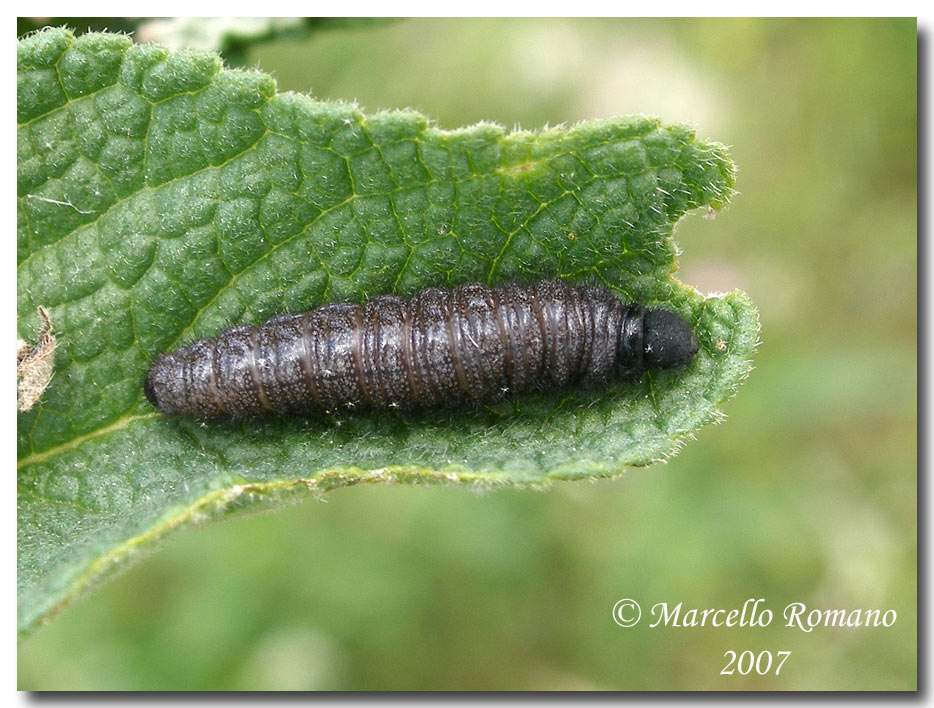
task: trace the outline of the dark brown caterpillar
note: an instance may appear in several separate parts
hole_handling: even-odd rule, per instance
[[[162,413],[202,418],[249,417],[269,413],[288,415],[339,409],[408,409],[487,404],[512,394],[571,386],[599,386],[614,378],[637,379],[648,369],[664,369],[687,365],[697,351],[698,343],[687,323],[673,312],[624,304],[605,288],[568,286],[558,281],[544,281],[526,286],[512,284],[496,287],[468,283],[449,291],[430,288],[417,292],[411,300],[382,295],[364,304],[330,304],[306,313],[278,316],[259,326],[237,326],[213,338],[200,340],[155,360],[144,385],[146,396]]]

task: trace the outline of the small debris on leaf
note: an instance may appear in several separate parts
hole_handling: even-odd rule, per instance
[[[33,345],[23,340],[17,340],[17,407],[20,412],[28,411],[39,399],[51,380],[53,372],[56,341],[52,333],[52,324],[48,312],[40,305],[38,312],[43,322],[37,343]]]

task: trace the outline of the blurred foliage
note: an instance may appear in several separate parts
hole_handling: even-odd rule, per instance
[[[486,118],[531,127],[642,111],[697,125],[699,132],[726,141],[739,167],[739,197],[714,220],[687,219],[676,234],[683,253],[679,278],[706,291],[745,290],[760,307],[763,329],[755,370],[721,426],[707,429],[669,465],[635,470],[619,481],[556,486],[543,493],[504,491],[477,496],[458,489],[371,486],[350,488],[273,514],[237,519],[174,537],[160,551],[66,613],[19,648],[19,688],[210,689],[908,689],[916,687],[917,243],[917,30],[914,20],[709,20],[413,20],[367,29],[322,33],[301,44],[264,44],[247,61],[277,75],[280,89],[309,90],[320,98],[357,98],[367,109],[413,106],[450,128]],[[767,629],[712,629],[618,628],[611,620],[611,606],[622,597],[696,607],[739,607],[748,597],[763,597],[777,617]],[[892,628],[815,629],[810,635],[783,627],[780,612],[791,601],[817,608],[895,608],[899,618]],[[726,650],[792,650],[780,676],[719,676]]]
[[[22,37],[27,34],[48,26],[55,27],[67,27],[73,30],[76,35],[92,32],[106,31],[131,33],[135,31],[139,23],[149,18],[129,17],[25,17],[19,16],[17,20],[17,36]]]
[[[249,50],[259,44],[276,41],[282,46],[288,46],[288,40],[305,39],[319,30],[340,29],[352,29],[356,27],[372,27],[392,20],[381,18],[320,18],[314,17],[296,18],[248,18],[226,17],[207,18],[189,17],[177,17],[165,19],[152,19],[140,24],[136,36],[137,41],[161,44],[171,49],[189,48],[220,52],[227,67],[238,67],[247,63]]]
[[[288,40],[306,39],[318,30],[343,29],[377,26],[392,22],[392,18],[338,17],[255,18],[221,17],[208,18],[198,17],[151,18],[145,17],[103,17],[85,18],[63,17],[17,17],[17,36],[21,37],[44,27],[64,27],[72,29],[76,36],[89,32],[119,32],[131,35],[140,43],[158,43],[171,49],[186,48],[208,50],[222,54],[226,67],[240,67],[246,63],[249,50],[259,44],[277,40],[288,47]]]

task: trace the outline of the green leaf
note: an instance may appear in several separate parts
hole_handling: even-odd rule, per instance
[[[709,299],[677,281],[673,223],[696,207],[722,208],[733,192],[734,169],[722,146],[696,139],[692,130],[644,117],[601,120],[531,134],[483,124],[455,131],[441,131],[416,112],[364,114],[353,105],[318,102],[305,95],[276,94],[273,79],[256,71],[224,71],[217,55],[134,44],[123,35],[74,35],[56,28],[18,42],[18,335],[32,341],[39,330],[38,305],[49,310],[58,342],[54,376],[40,403],[18,418],[19,625],[25,632],[48,618],[90,583],[175,526],[259,502],[361,482],[446,483],[535,486],[554,481],[613,475],[673,454],[680,440],[720,415],[718,408],[748,373],[759,326],[755,309],[739,291]],[[639,383],[615,383],[603,392],[540,393],[484,409],[411,415],[328,415],[315,419],[211,424],[168,418],[153,410],[142,394],[141,383],[153,357],[194,338],[325,303],[476,281],[491,283],[547,278],[606,284],[627,301],[665,303],[692,322],[702,348],[685,372],[652,374]]]

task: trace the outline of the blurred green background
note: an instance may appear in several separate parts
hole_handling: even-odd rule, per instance
[[[669,464],[637,469],[614,481],[557,484],[543,493],[360,485],[270,513],[242,516],[180,533],[19,645],[20,689],[913,689],[916,685],[917,250],[916,29],[915,20],[439,20],[402,21],[320,31],[306,39],[269,42],[248,51],[246,64],[274,73],[282,90],[308,91],[321,99],[355,99],[367,110],[412,106],[451,129],[485,119],[525,128],[638,112],[697,126],[699,136],[725,142],[739,167],[739,196],[713,221],[692,214],[677,228],[682,280],[706,292],[743,288],[761,308],[762,341],[751,377],[726,407],[727,421],[705,429]],[[763,598],[776,617],[767,629],[685,629],[615,626],[610,610],[621,597],[639,600],[645,614],[656,601],[693,607],[740,607],[747,598]],[[809,634],[784,627],[781,612],[791,601],[822,609],[894,608],[899,618],[890,628],[818,628]],[[792,651],[779,676],[721,676],[725,651]]]

